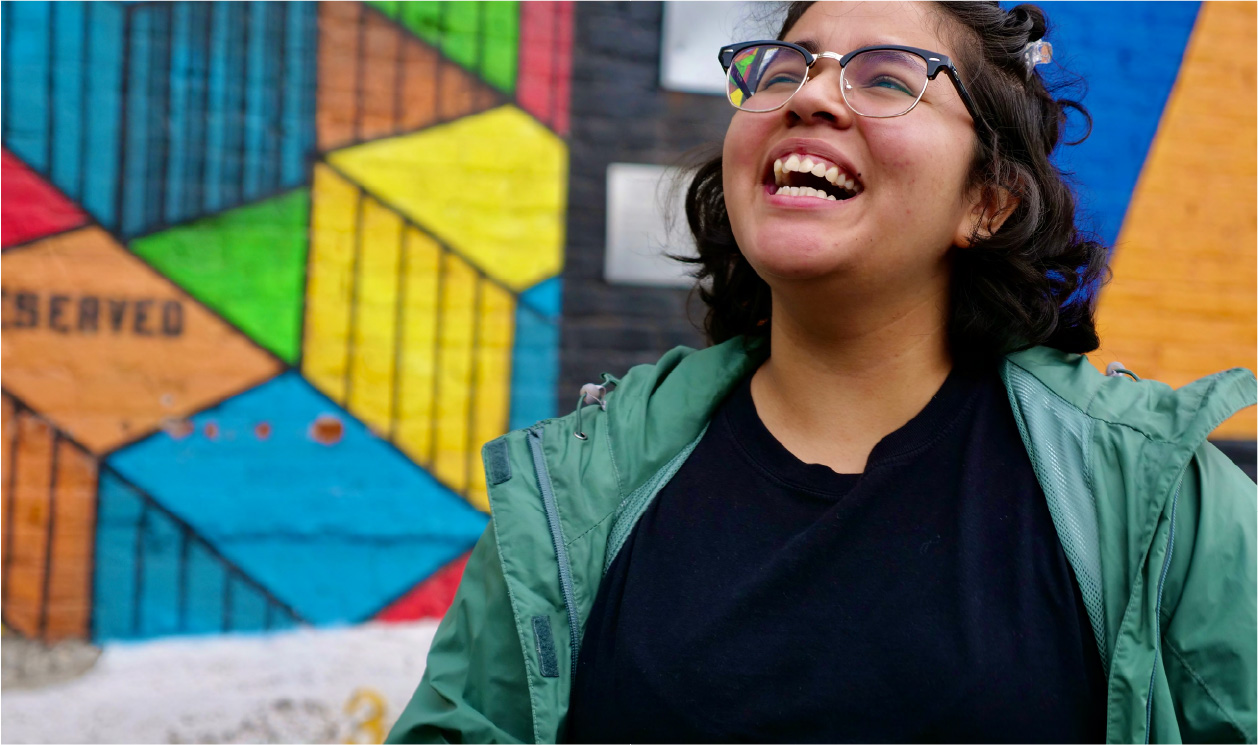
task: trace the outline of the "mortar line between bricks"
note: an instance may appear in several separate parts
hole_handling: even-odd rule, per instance
[[[58,3],[52,3],[47,6],[49,15],[48,20],[47,38],[48,50],[48,67],[46,81],[46,92],[48,108],[48,118],[45,144],[45,161],[46,173],[49,181],[54,180],[54,163],[56,152],[55,143],[56,125],[55,70],[57,66],[56,53]]]
[[[448,19],[447,11],[449,7],[447,3],[438,3],[438,26],[439,32],[433,46],[436,52],[434,66],[434,82],[435,94],[434,105],[434,123],[442,123],[448,120],[445,113],[444,102],[444,68],[446,64],[444,45],[446,26]]]
[[[232,586],[233,574],[229,571],[224,573],[223,594],[221,600],[222,622],[222,633],[228,633],[231,629],[232,595]]]
[[[404,131],[404,104],[407,40],[408,35],[394,25],[392,29],[397,45],[397,51],[394,62],[393,111],[392,133],[396,135]]]
[[[395,295],[395,307],[392,374],[390,404],[389,439],[396,443],[398,425],[400,418],[400,405],[402,378],[402,366],[405,356],[402,352],[406,315],[407,284],[406,280],[409,272],[410,232],[404,222],[399,222],[399,252],[397,268],[397,281]]]
[[[561,53],[559,47],[561,36],[560,32],[563,24],[562,11],[557,2],[546,6],[551,12],[552,27],[551,31],[550,64],[550,84],[547,88],[547,108],[549,112],[549,118],[552,123],[557,123],[559,110],[561,106],[557,89],[560,72],[559,63]]]
[[[283,184],[285,167],[284,149],[278,134],[284,126],[287,97],[285,93],[288,81],[288,34],[289,20],[294,8],[301,9],[296,3],[283,3],[275,13],[268,16],[273,18],[272,23],[277,24],[279,41],[275,46],[272,61],[276,71],[277,84],[272,92],[270,114],[272,125],[266,129],[267,146],[271,160],[271,187],[276,190]]]
[[[209,128],[207,123],[210,106],[210,60],[212,56],[214,7],[212,3],[198,3],[192,8],[199,13],[203,13],[202,26],[204,30],[198,41],[203,47],[201,58],[202,69],[199,70],[200,94],[199,109],[193,109],[193,116],[188,117],[197,135],[195,141],[197,146],[189,150],[199,155],[191,159],[189,169],[192,175],[188,180],[185,197],[190,206],[184,214],[202,214],[206,208],[206,198],[209,190],[205,182],[206,176],[205,164],[208,159]]]
[[[7,609],[8,603],[13,552],[15,503],[17,499],[16,490],[16,476],[18,463],[19,443],[21,438],[25,408],[16,398],[10,397],[13,407],[11,427],[12,435],[9,445],[9,469],[6,486],[8,497],[5,507],[3,557],[3,582],[0,586],[0,607]]]
[[[122,10],[123,18],[121,81],[118,147],[119,151],[114,186],[113,220],[115,236],[123,234],[123,215],[125,195],[129,132],[130,85],[133,20],[134,8],[124,6]],[[121,240],[119,245],[126,245]]]
[[[0,5],[0,12],[5,20],[2,24],[2,43],[0,49],[4,54],[3,62],[0,66],[0,80],[2,84],[3,110],[11,112],[12,90],[11,70],[12,66],[8,59],[8,54],[12,47],[13,28],[12,5],[13,0],[4,0]],[[7,144],[12,127],[12,116],[0,117],[3,121],[0,131],[0,136]]]
[[[248,82],[252,63],[250,46],[253,42],[253,19],[257,6],[255,2],[242,2],[238,5],[241,15],[240,21],[239,66],[237,73],[241,82],[238,91],[240,110],[238,121],[239,163],[238,186],[236,204],[247,200],[249,147],[248,141],[249,137],[248,129],[245,123],[249,121],[249,100],[251,92]]]
[[[98,546],[96,540],[100,523],[99,512],[101,489],[101,483],[100,462],[94,458],[89,457],[88,462],[91,469],[93,482],[92,493],[94,500],[90,520],[91,524],[87,529],[88,536],[92,536],[93,544],[90,557],[91,569],[88,573],[87,582],[87,612],[85,620],[84,636],[91,640],[96,624],[97,603],[95,602],[97,585],[96,571]]]
[[[56,517],[59,459],[61,440],[57,429],[50,427],[52,446],[49,469],[49,483],[47,497],[48,517],[46,523],[46,537],[44,552],[42,587],[37,628],[39,637],[48,642],[48,617],[50,598],[52,567],[54,555],[53,548],[56,532]]]
[[[357,10],[357,32],[355,52],[353,56],[355,65],[354,82],[355,93],[353,117],[353,137],[356,142],[363,142],[363,118],[365,106],[364,97],[366,84],[365,80],[366,54],[365,48],[366,44],[367,10],[364,3],[354,3]]]
[[[136,524],[136,532],[133,553],[133,570],[132,619],[131,638],[138,638],[141,624],[143,594],[143,551],[144,535],[147,525],[149,501],[141,499],[141,512]]]
[[[79,84],[79,101],[80,109],[78,139],[76,193],[76,203],[82,205],[85,200],[88,144],[90,127],[88,121],[90,81],[92,38],[90,31],[92,27],[91,22],[95,3],[83,3],[81,16],[82,62]]]
[[[188,631],[187,615],[188,611],[188,594],[191,538],[191,528],[182,525],[180,532],[181,543],[180,548],[180,560],[178,586],[178,628],[182,631]]]
[[[443,324],[445,309],[445,278],[449,254],[439,250],[438,259],[436,298],[436,311],[434,315],[432,392],[430,400],[429,441],[428,468],[436,476],[437,428],[441,374],[440,376]]]
[[[359,318],[361,285],[365,197],[363,191],[360,187],[356,193],[354,239],[354,247],[351,272],[351,292],[348,305],[348,323],[345,352],[343,379],[343,394],[342,403],[346,409],[350,409],[353,380],[353,363],[357,345],[357,334]]]
[[[478,374],[483,358],[481,347],[481,332],[484,321],[484,280],[475,282],[473,300],[472,337],[470,345],[470,358],[468,388],[468,400],[466,418],[464,465],[464,496],[469,497],[472,491],[472,476],[476,451],[475,447],[477,436],[475,428],[475,420],[477,412]]]

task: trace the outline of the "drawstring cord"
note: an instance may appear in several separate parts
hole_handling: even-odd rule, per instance
[[[1125,375],[1136,381],[1140,381],[1140,378],[1133,372],[1122,365],[1122,363],[1116,361],[1108,364],[1105,373],[1106,377],[1116,377]]]
[[[588,435],[584,432],[582,410],[585,405],[597,404],[602,411],[607,411],[607,401],[606,396],[608,392],[606,384],[610,383],[614,386],[619,384],[619,380],[607,373],[601,375],[604,384],[588,383],[582,386],[575,409],[576,421],[576,431],[573,436],[577,439],[584,441],[588,440]]]

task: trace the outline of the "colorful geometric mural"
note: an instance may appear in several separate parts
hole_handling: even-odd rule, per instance
[[[0,5],[3,51],[3,611],[6,630],[46,641],[132,639],[440,616],[448,606],[468,552],[488,521],[479,445],[512,427],[554,414],[566,182],[571,3],[64,3],[7,1]]]
[[[1117,238],[1113,261],[1114,280],[1101,295],[1099,320],[1103,349],[1092,357],[1102,366],[1113,360],[1176,387],[1216,371],[1235,366],[1254,367],[1258,319],[1258,268],[1254,262],[1258,235],[1258,117],[1255,111],[1254,56],[1237,51],[1258,49],[1258,12],[1254,3],[1204,3],[1201,8],[1168,101]],[[1258,414],[1251,406],[1224,422],[1215,433],[1215,437],[1253,440],[1258,432]]]
[[[2,441],[3,619],[6,632],[41,639],[131,639],[417,618],[442,613],[488,516],[480,443],[555,413],[568,183],[575,6],[568,2],[6,2],[0,3],[2,102]],[[1082,215],[1114,249],[1115,280],[1100,295],[1101,365],[1113,359],[1173,385],[1255,359],[1254,4],[1047,4],[1051,37],[1061,61],[1088,80],[1093,136],[1057,160],[1080,187]],[[1251,409],[1224,424],[1217,435],[1252,440],[1258,427]]]

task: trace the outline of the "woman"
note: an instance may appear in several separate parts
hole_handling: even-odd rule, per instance
[[[1256,399],[1253,374],[1229,370],[1176,391],[1132,376],[1102,376],[1080,355],[1099,346],[1089,299],[1104,273],[1105,249],[1076,233],[1071,195],[1049,160],[1070,102],[1054,101],[1034,68],[1047,52],[1041,11],[981,3],[797,5],[791,7],[778,41],[722,48],[735,108],[721,157],[697,173],[686,207],[698,244],[711,349],[670,351],[659,363],[585,389],[575,414],[498,438],[483,449],[494,521],[467,564],[462,586],[434,641],[424,679],[391,735],[392,740],[803,740],[1091,741],[1255,740],[1255,488],[1204,439],[1223,419]]]

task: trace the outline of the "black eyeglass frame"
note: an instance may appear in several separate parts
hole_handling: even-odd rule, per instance
[[[927,63],[927,80],[934,81],[941,70],[945,71],[975,122],[984,129],[990,130],[961,79],[958,71],[948,56],[932,51],[903,45],[875,45],[858,48],[842,55],[832,52],[812,53],[804,47],[788,42],[776,40],[760,40],[739,43],[722,47],[717,58],[728,76],[736,54],[752,46],[775,46],[789,48],[802,54],[806,63],[806,69],[810,71],[820,58],[834,59],[843,68],[858,54],[871,51],[898,51],[911,53],[922,58]],[[753,113],[768,113],[784,106],[803,86],[809,80],[806,75],[799,87],[779,106],[765,112],[748,112]],[[891,118],[909,113],[921,99],[920,94],[917,100],[903,113],[886,117],[868,117],[873,118]],[[851,110],[861,116],[865,115]]]

